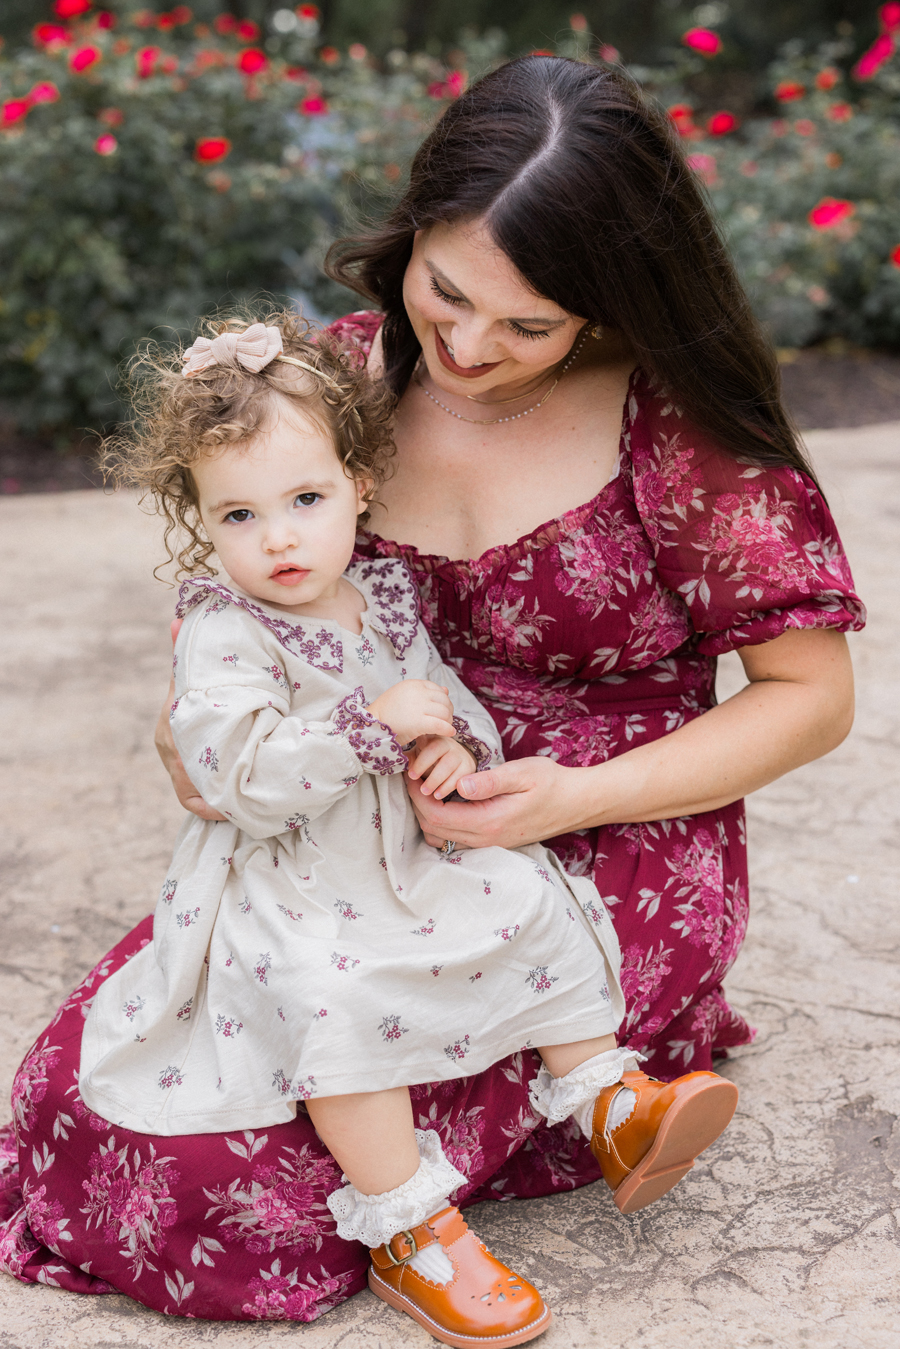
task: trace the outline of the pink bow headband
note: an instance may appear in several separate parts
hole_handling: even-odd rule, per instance
[[[239,366],[252,373],[258,373],[275,359],[297,366],[315,375],[340,393],[340,386],[328,374],[296,358],[284,355],[282,332],[278,327],[255,322],[240,333],[226,331],[211,339],[200,337],[181,355],[184,366],[182,373],[185,378],[192,377],[218,365],[233,368]]]

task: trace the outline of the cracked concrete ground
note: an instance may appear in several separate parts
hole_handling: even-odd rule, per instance
[[[760,1028],[756,1045],[738,1052],[726,1070],[742,1089],[736,1121],[681,1186],[647,1211],[623,1220],[601,1185],[548,1199],[479,1207],[473,1220],[493,1249],[538,1283],[557,1314],[544,1349],[743,1349],[752,1345],[826,1349],[897,1349],[900,1344],[900,1244],[897,1237],[900,1091],[900,915],[897,910],[900,710],[897,687],[900,646],[894,603],[900,528],[900,423],[807,435],[871,614],[867,631],[852,640],[860,688],[855,732],[837,752],[757,794],[750,803],[753,900],[749,937],[727,985],[732,1002]],[[151,908],[180,815],[149,740],[165,683],[172,595],[151,579],[157,531],[128,497],[76,492],[0,500],[4,644],[0,754],[3,816],[0,1085],[5,1100],[16,1065],[57,1004],[102,953]],[[305,1349],[427,1349],[432,1339],[365,1292],[311,1326],[214,1323],[163,1318],[120,1296],[88,1298],[0,1277],[0,1349],[181,1349],[200,1344],[268,1346],[292,1341]],[[733,657],[723,662],[720,687],[733,690],[740,668]]]

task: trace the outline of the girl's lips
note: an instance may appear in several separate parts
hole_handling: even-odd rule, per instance
[[[270,579],[284,586],[295,586],[307,578],[311,571],[297,568],[290,568],[278,570],[272,573]]]
[[[438,358],[445,367],[457,376],[468,379],[474,379],[480,377],[496,368],[502,362],[487,363],[472,367],[463,367],[458,365],[451,355],[437,328],[435,328],[435,344]]]

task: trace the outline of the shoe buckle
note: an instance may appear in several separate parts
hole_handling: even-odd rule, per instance
[[[417,1243],[415,1238],[410,1230],[404,1229],[394,1237],[392,1237],[390,1242],[385,1243],[385,1252],[392,1265],[397,1266],[401,1266],[414,1258],[418,1251]],[[410,1247],[409,1253],[401,1258],[397,1258],[392,1251],[391,1244],[397,1236],[405,1237]]]

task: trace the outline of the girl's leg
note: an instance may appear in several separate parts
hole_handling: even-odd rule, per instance
[[[364,1195],[380,1194],[394,1189],[410,1179],[420,1167],[420,1156],[416,1140],[409,1092],[406,1086],[374,1093],[359,1093],[307,1101],[307,1109],[318,1134],[351,1183]]]
[[[626,1049],[617,1049],[614,1035],[569,1044],[545,1046],[539,1050],[544,1063],[531,1089],[531,1104],[553,1124],[572,1117],[586,1138],[622,1213],[633,1213],[666,1193],[691,1169],[697,1156],[716,1139],[731,1121],[739,1097],[736,1086],[712,1072],[694,1072],[664,1084],[637,1070],[637,1058]]]
[[[445,1157],[436,1131],[415,1131],[408,1089],[309,1100],[306,1105],[316,1130],[344,1172],[345,1187],[327,1196],[340,1238],[365,1242],[371,1249],[370,1286],[379,1298],[409,1315],[443,1343],[459,1346],[490,1345],[492,1349],[521,1344],[541,1334],[550,1323],[550,1313],[536,1290],[491,1256],[468,1228],[459,1211],[449,1204],[449,1194],[467,1180]]]

